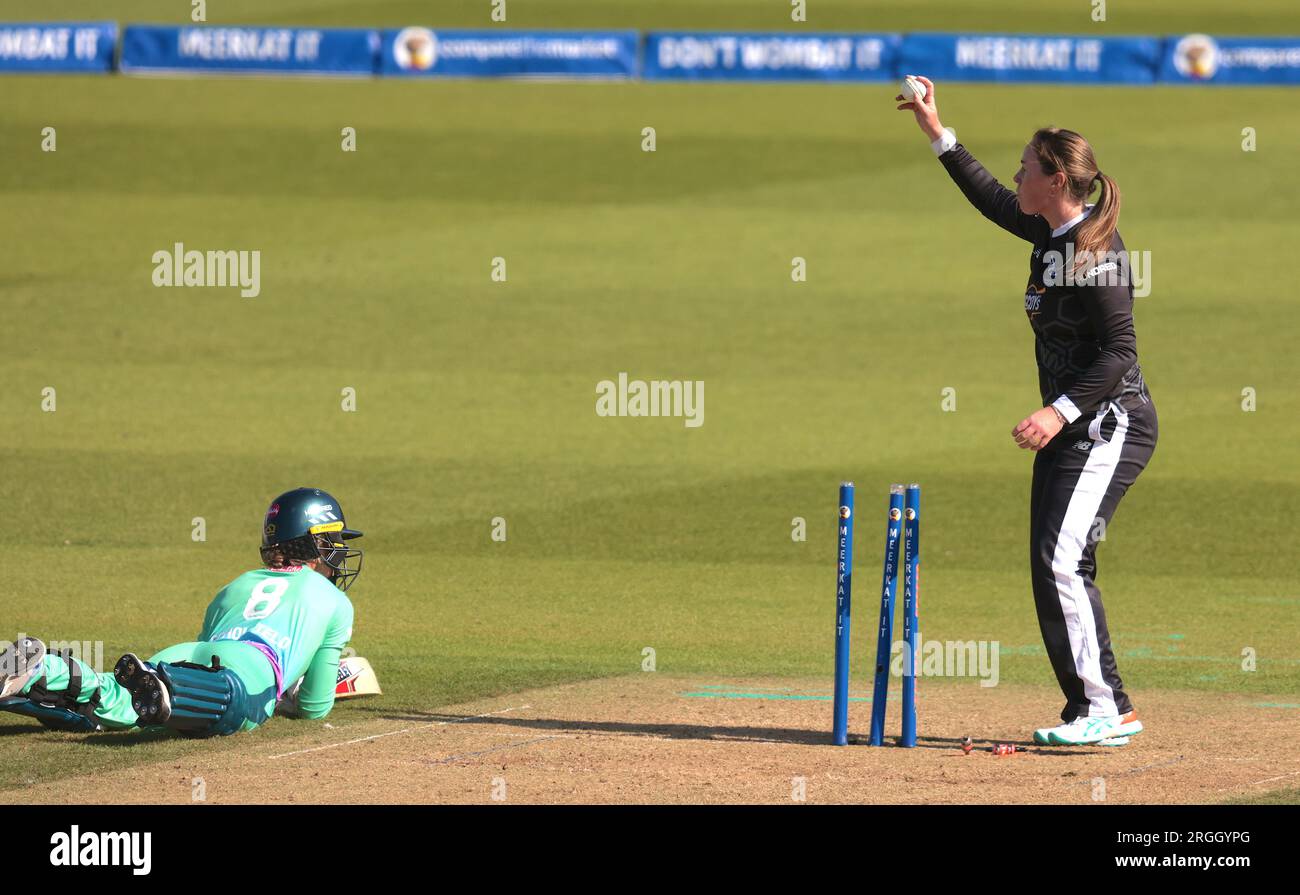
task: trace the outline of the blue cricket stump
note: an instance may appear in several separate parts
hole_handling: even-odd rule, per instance
[[[883,746],[887,696],[889,682],[894,608],[898,580],[899,548],[903,525],[904,487],[900,484],[893,484],[890,490],[878,636],[870,734],[870,745]]]
[[[835,668],[833,699],[833,741],[835,745],[847,745],[850,655],[851,591],[853,540],[854,487],[853,482],[843,482],[840,487],[837,532],[837,578]]]
[[[904,515],[904,589],[903,628],[904,652],[902,692],[902,726],[900,746],[913,748],[916,744],[917,719],[916,714],[916,684],[918,653],[920,544],[919,537],[920,507],[920,485],[913,483],[907,487]]]

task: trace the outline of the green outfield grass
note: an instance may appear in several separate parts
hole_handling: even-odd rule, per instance
[[[893,111],[893,86],[353,82],[59,77],[0,80],[0,242],[8,248],[0,282],[0,536],[6,552],[0,634],[105,641],[106,659],[193,638],[213,592],[256,561],[261,512],[274,493],[307,483],[333,490],[365,536],[365,570],[354,588],[356,648],[378,667],[386,697],[336,711],[335,725],[558,681],[639,671],[646,646],[664,672],[742,676],[831,674],[833,503],[841,477],[858,481],[859,679],[863,679],[882,537],[877,525],[891,480],[925,484],[923,635],[928,639],[1001,641],[1003,680],[1053,685],[1027,587],[1027,497],[1031,456],[1014,448],[1009,429],[1039,405],[1031,336],[1021,307],[1027,246],[993,228],[964,202],[907,114]],[[990,169],[1009,182],[1027,136],[1049,122],[1084,132],[1124,192],[1123,238],[1153,256],[1153,294],[1137,302],[1138,345],[1162,424],[1157,455],[1120,508],[1099,555],[1100,582],[1130,692],[1187,687],[1259,699],[1300,690],[1295,522],[1300,503],[1297,311],[1287,255],[1299,237],[1296,91],[938,85],[943,119]],[[165,741],[87,748],[0,714],[0,786],[236,744]],[[153,288],[151,254],[178,241],[193,249],[260,249],[263,292]],[[706,382],[705,424],[595,416],[595,384],[618,375]],[[985,23],[952,3],[881,7],[878,22],[846,3],[820,5],[839,27],[1067,29],[1061,12]],[[564,25],[728,27],[722,15],[687,5],[556,3]],[[422,19],[417,3],[379,3],[364,11],[302,2],[276,12],[279,22],[393,24]],[[1243,25],[1300,31],[1291,3],[1263,4]],[[1168,19],[1185,27],[1225,30],[1227,11],[1205,2]],[[1120,31],[1165,30],[1158,15],[1116,14]],[[140,3],[130,19],[176,20],[174,5]],[[520,26],[550,25],[527,0],[516,0]],[[342,127],[357,128],[359,152],[339,151]],[[67,16],[105,17],[98,4],[69,4]],[[793,256],[807,258],[808,283],[790,282]],[[1241,151],[1241,128],[1257,128],[1259,151]],[[340,412],[342,388],[357,389],[357,413]],[[57,128],[58,152],[39,151],[45,126]],[[658,152],[640,151],[645,126],[657,128]],[[495,256],[508,262],[508,283],[489,279]],[[807,519],[807,542],[791,541],[792,518]],[[57,412],[41,412],[44,387],[57,388]],[[191,541],[192,518],[206,519],[207,542]],[[277,722],[257,736],[291,736],[295,725]],[[507,542],[490,539],[495,516],[507,519]],[[957,412],[941,410],[942,390],[956,388]],[[1244,388],[1257,390],[1258,411],[1242,412]],[[1043,719],[1055,715],[1059,696],[1046,688]],[[749,5],[735,26],[761,26]],[[471,24],[468,3],[447,22]]]
[[[1257,795],[1241,797],[1230,800],[1227,804],[1248,805],[1300,805],[1300,789],[1290,788],[1288,789],[1280,789]]]

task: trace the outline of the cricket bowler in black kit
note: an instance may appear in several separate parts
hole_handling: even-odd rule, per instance
[[[898,106],[912,111],[947,172],[969,200],[990,221],[1033,245],[1024,307],[1033,333],[1043,407],[1019,423],[1011,433],[1021,448],[1035,451],[1030,508],[1030,566],[1038,619],[1051,664],[1066,701],[1060,726],[1035,730],[1034,741],[1042,745],[1123,745],[1143,729],[1118,673],[1096,577],[1096,547],[1119,502],[1154,453],[1158,430],[1156,412],[1138,363],[1132,311],[1133,295],[1127,255],[1117,231],[1120,197],[1117,185],[1099,170],[1089,143],[1075,132],[1054,128],[1039,129],[1023,152],[1014,192],[1001,185],[939,122],[932,81],[916,77],[925,87],[925,98]],[[1085,202],[1096,185],[1101,187],[1095,206]]]

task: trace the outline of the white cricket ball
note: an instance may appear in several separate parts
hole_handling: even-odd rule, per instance
[[[924,84],[912,76],[907,76],[903,82],[900,91],[904,101],[907,102],[911,101],[920,102],[924,100],[926,92],[926,88]]]

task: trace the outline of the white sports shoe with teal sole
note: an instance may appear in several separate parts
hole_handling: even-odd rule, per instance
[[[1128,745],[1131,740],[1130,736],[1108,738],[1100,741],[1093,745],[1107,747],[1120,747]],[[1037,744],[1042,745],[1053,745],[1050,740],[1050,734],[1051,728],[1046,728],[1035,731],[1034,739]]]
[[[1123,745],[1123,743],[1112,743],[1103,741],[1123,739],[1127,742],[1127,738],[1142,732],[1143,727],[1134,710],[1123,715],[1077,718],[1073,721],[1056,727],[1035,730],[1034,741],[1041,745],[1067,745],[1071,746],[1094,745]]]

